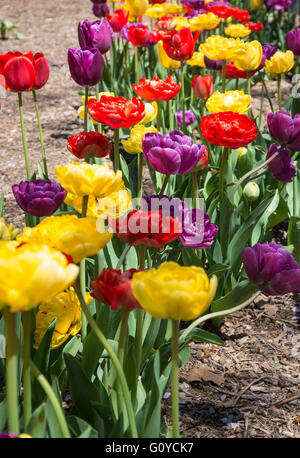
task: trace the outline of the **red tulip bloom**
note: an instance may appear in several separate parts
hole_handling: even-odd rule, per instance
[[[216,5],[214,6],[208,7],[208,12],[211,12],[218,16],[222,18],[227,18],[233,15],[233,8],[230,7],[226,5]]]
[[[182,227],[179,221],[169,216],[162,217],[161,211],[145,212],[141,210],[134,210],[129,212],[123,220],[108,220],[116,235],[122,242],[131,244],[133,246],[141,244],[158,248],[163,248],[165,244],[173,241],[181,235],[182,231]]]
[[[143,101],[135,97],[132,99],[126,99],[123,97],[116,97],[103,95],[98,102],[96,99],[90,99],[88,103],[88,111],[92,119],[103,124],[109,125],[112,129],[129,128],[139,123],[145,115],[145,105]]]
[[[247,79],[248,77],[248,75],[246,71],[240,70],[232,63],[227,61],[225,69],[226,79],[242,78]],[[252,71],[251,73],[250,71],[250,76],[254,75],[256,72],[257,71]],[[220,72],[221,76],[222,74],[222,69]]]
[[[32,52],[23,53],[19,52],[9,52],[3,55],[0,55],[0,74],[4,76],[5,80],[6,89],[16,92],[19,92],[32,89],[39,89],[47,83],[50,71],[49,64],[47,60],[42,53],[36,53],[34,56]]]
[[[246,115],[229,111],[209,115],[207,116],[203,116],[201,120],[201,131],[204,139],[210,143],[216,145],[228,147],[235,149],[245,146],[253,141],[257,137],[258,133],[254,120]]]
[[[232,10],[232,15],[234,19],[241,21],[248,21],[251,17],[251,16],[247,10],[241,9],[237,7],[233,7]]]
[[[196,75],[191,83],[191,85],[196,96],[197,97],[201,99],[207,99],[213,92],[213,77],[207,74],[201,77],[197,75]]]
[[[91,157],[96,157],[101,158],[107,156],[109,153],[111,144],[106,136],[100,133],[95,131],[96,132],[83,132],[73,136],[69,137],[67,146],[69,151],[75,156],[80,159],[87,159]]]
[[[106,20],[108,21],[112,28],[114,32],[120,32],[123,27],[127,24],[129,15],[129,11],[127,12],[122,8],[116,10],[115,11],[112,15],[108,14],[106,14]]]
[[[121,273],[121,270],[104,268],[96,281],[93,281],[91,285],[92,287],[91,296],[95,298],[98,301],[103,302],[110,306],[112,310],[117,310],[125,306],[129,312],[137,308],[142,308],[133,295],[131,287],[131,282],[133,274],[138,271],[135,269],[131,269]]]
[[[166,0],[150,0],[150,3],[153,4],[159,4],[166,3]]]
[[[151,40],[151,32],[147,25],[139,24],[141,25],[133,25],[129,27],[128,26],[127,35],[129,40],[133,46],[142,46],[140,47],[149,46],[155,43]]]
[[[174,14],[176,13],[172,14],[168,14],[162,17],[158,20],[155,23],[156,28],[160,30],[169,30],[167,31],[173,30],[175,26],[173,22],[172,22],[174,18],[180,16],[180,14]]]
[[[155,77],[150,80],[144,78],[140,79],[138,85],[132,84],[134,92],[142,98],[150,102],[155,101],[165,101],[170,100],[176,97],[179,92],[181,87],[181,83],[177,84],[174,79],[170,74],[165,80],[162,80],[157,77]]]
[[[163,47],[165,51],[170,58],[174,60],[181,61],[187,60],[191,58],[194,52],[195,44],[199,36],[200,32],[197,32],[193,35],[190,28],[186,27],[181,29],[177,32],[163,39]]]
[[[245,21],[244,20],[243,25],[247,27],[253,32],[261,32],[263,29],[263,24],[259,21],[255,23],[256,22],[247,21],[249,22]]]

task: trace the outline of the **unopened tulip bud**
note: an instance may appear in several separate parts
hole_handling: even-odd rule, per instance
[[[248,183],[247,183],[243,190],[243,194],[246,199],[250,202],[257,200],[260,194],[260,189],[258,185],[254,182],[250,182]]]
[[[213,91],[213,77],[209,75],[205,75],[201,77],[197,75],[196,75],[193,80],[191,84],[194,92],[196,96],[197,97],[201,99],[206,99],[212,95]]]

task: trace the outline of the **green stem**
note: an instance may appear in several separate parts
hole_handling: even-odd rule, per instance
[[[193,195],[192,200],[193,204],[193,208],[197,208],[198,189],[198,179],[197,172],[192,172],[192,179]]]
[[[6,331],[6,383],[7,401],[8,423],[8,431],[18,435],[20,431],[19,427],[18,408],[18,398],[19,394],[18,383],[18,351],[16,329],[16,313],[10,313],[7,309],[1,311],[5,319]]]
[[[261,76],[261,72],[259,72],[259,75],[263,86],[265,90],[265,93],[269,102],[270,106],[272,112],[274,112],[274,109],[272,101],[269,94],[267,86],[262,75]]]
[[[173,434],[173,438],[180,438],[179,425],[179,364],[178,360],[179,346],[179,324],[180,322],[176,320],[172,320],[172,392],[171,390],[172,397],[172,412]]]
[[[131,246],[129,243],[124,249],[121,255],[117,264],[116,269],[120,269],[121,266],[124,261],[127,254],[131,248]]]
[[[119,129],[115,129],[114,132],[114,169],[116,173],[120,168],[119,148]]]
[[[129,316],[129,312],[127,308],[123,306],[122,310],[121,325],[119,338],[118,351],[118,358],[122,367],[123,367],[125,348],[126,340],[127,336],[128,320]]]
[[[174,128],[174,117],[172,109],[172,99],[168,101],[169,117],[169,128],[171,132]]]
[[[165,190],[169,181],[170,177],[170,175],[165,175],[165,176],[160,192],[158,197],[161,198],[164,193]]]
[[[88,103],[89,91],[89,87],[87,86],[85,86],[85,100],[84,117],[84,131],[87,132],[88,132]]]
[[[31,356],[30,352],[31,344],[31,311],[27,311],[22,313],[23,333],[22,355],[23,361],[23,377],[24,399],[24,420],[25,430],[28,425],[31,417],[32,411],[32,402],[31,383],[31,379],[30,362]]]
[[[143,153],[138,153],[138,182],[137,193],[137,197],[140,199],[142,197],[143,191],[143,185],[142,181],[143,175],[143,157],[144,157]]]
[[[136,374],[138,378],[140,372],[141,366],[142,343],[143,335],[142,330],[143,324],[143,320],[144,314],[142,309],[137,309],[136,335]],[[141,271],[144,270],[145,266],[146,250],[146,246],[142,244],[141,246],[140,244],[140,255],[139,268]]]
[[[44,174],[46,178],[47,179],[48,179],[48,175],[47,162],[46,158],[44,141],[43,136],[42,126],[40,118],[38,105],[37,100],[36,91],[33,89],[32,91],[33,97],[36,113],[38,124],[40,140],[41,145],[42,157],[44,168]]]
[[[182,60],[181,65],[181,88],[182,106],[182,120],[183,118],[182,125],[182,129],[185,134],[186,134],[186,129],[185,110],[185,97],[184,78],[184,63]]]
[[[86,291],[86,271],[85,273],[86,263],[85,258],[80,261],[80,273],[79,273],[81,292],[84,298],[85,297]],[[83,342],[87,335],[87,321],[85,316],[82,312],[81,317],[81,332],[82,342]],[[83,196],[82,203],[82,211],[81,216],[82,218],[86,217],[87,213],[88,203],[89,196],[87,195]]]
[[[223,151],[221,162],[220,170],[219,183],[219,189],[220,205],[222,205],[224,197],[224,191],[225,193],[224,185],[225,169],[227,162],[228,157],[230,148],[225,147]]]
[[[135,78],[137,85],[139,81],[139,48],[138,46],[134,46],[134,58],[135,74]]]
[[[298,187],[297,174],[293,180],[293,216],[295,217],[297,216],[299,211],[298,200],[298,194],[297,189]],[[297,171],[297,161],[294,161],[293,163]]]
[[[236,78],[235,90],[239,90],[239,78]]]
[[[251,78],[250,71],[247,71],[247,91],[248,95],[252,96],[251,95]]]
[[[134,413],[133,408],[131,403],[130,394],[125,376],[121,365],[116,354],[113,349],[110,345],[102,332],[98,327],[95,321],[89,311],[87,307],[84,299],[81,293],[78,283],[73,285],[81,305],[82,309],[86,316],[88,323],[95,333],[98,339],[105,349],[109,355],[114,366],[117,372],[119,378],[123,393],[125,405],[127,410],[128,418],[132,436],[134,438],[138,438],[137,432]]]
[[[159,133],[161,129],[161,112],[160,101],[157,101],[157,116],[156,121],[157,119],[157,124],[156,126]]]
[[[222,92],[225,93],[226,89],[226,60],[222,60]]]
[[[24,122],[23,110],[22,93],[23,92],[18,92],[19,111],[20,117],[21,128],[22,136],[23,147],[25,162],[26,172],[27,176],[27,180],[30,181],[31,177],[29,161],[28,154],[27,142],[26,137]]]
[[[278,94],[278,102],[279,110],[282,110],[282,99],[281,82],[281,73],[280,75],[279,73],[277,82]]]

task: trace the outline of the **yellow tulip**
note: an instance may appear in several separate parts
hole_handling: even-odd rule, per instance
[[[232,38],[228,38],[217,35],[213,35],[208,37],[203,44],[200,44],[199,49],[206,57],[212,60],[224,60],[231,61],[238,56],[244,54],[244,49],[245,43],[238,38],[236,39]]]
[[[289,50],[285,52],[279,51],[278,51],[268,60],[265,61],[265,67],[264,67],[266,71],[272,74],[276,74],[285,73],[292,69],[294,65],[294,55],[292,51]]]
[[[162,66],[167,69],[177,69],[181,67],[181,62],[179,61],[174,60],[170,58],[169,57],[165,51],[163,47],[163,43],[164,42],[160,41],[158,43],[158,54],[159,60]]]
[[[199,31],[215,29],[219,24],[221,22],[221,18],[220,18],[213,13],[211,12],[210,12],[206,14],[202,14],[196,17],[191,18],[189,21],[189,25],[191,29],[192,32]]]
[[[247,27],[241,24],[231,24],[225,28],[225,34],[230,37],[237,38],[243,38],[247,36],[251,33],[251,30]]]
[[[100,249],[104,248],[114,235],[110,232],[105,232],[98,224],[97,218],[91,217],[80,218],[75,215],[63,215],[61,216],[53,216],[43,219],[42,222],[33,228],[25,227],[23,233],[16,238],[19,243],[26,242],[44,244],[57,249],[62,252],[70,256],[76,264],[86,257],[95,255]],[[53,294],[52,297],[57,294]]]
[[[178,16],[179,17],[174,17],[174,19],[172,21],[172,28],[173,28],[177,31],[178,31],[183,28],[189,27],[189,21],[188,19],[184,17]]]
[[[137,18],[145,13],[149,6],[149,4],[148,0],[125,0],[125,2],[124,7],[129,11],[131,16],[133,16]]]
[[[250,0],[250,8],[255,11],[261,9],[263,5],[263,0]]]
[[[194,52],[194,53],[191,59],[187,60],[187,64],[191,66],[194,66],[205,67],[204,58],[204,56],[202,52]]]
[[[129,138],[121,140],[123,146],[126,152],[131,154],[142,153],[142,140],[144,136],[148,133],[153,132],[158,132],[158,130],[153,126],[145,127],[144,125],[138,124],[131,129]]]
[[[251,71],[256,70],[259,66],[261,62],[262,58],[262,47],[260,43],[256,40],[244,43],[245,49],[244,47],[244,52],[241,56],[237,56],[234,61],[235,66],[240,70],[247,71]]]
[[[181,4],[171,3],[167,3],[165,4],[166,8],[166,14],[181,14],[184,10],[183,5]]]
[[[12,313],[30,310],[38,305],[44,300],[50,299],[72,285],[75,281],[79,272],[79,268],[74,264],[70,263],[66,256],[59,251],[44,244],[37,244],[25,243],[21,246],[16,242],[6,242],[2,241],[0,244],[0,309],[4,309],[7,305]]]
[[[81,119],[84,120],[85,110],[85,96],[83,96],[82,99],[83,105],[78,108],[78,114]],[[110,96],[114,96],[116,95],[112,92],[100,92],[98,95],[98,99],[100,99],[102,95]],[[96,97],[95,96],[91,96],[87,98],[90,100],[91,99],[96,99]],[[91,118],[92,121],[94,125],[99,124]]]
[[[238,158],[240,158],[248,152],[246,151],[248,151],[246,147],[239,147],[237,153],[238,151]]]
[[[36,323],[36,327],[34,333],[34,349],[38,348],[45,333],[53,320],[56,318],[56,323],[51,342],[51,349],[57,348],[65,342],[69,337],[77,334],[81,328],[81,307],[76,294],[73,288],[71,288],[46,301],[42,302],[35,317]],[[89,304],[92,300],[90,293],[86,293],[86,303]]]
[[[145,115],[143,119],[141,120],[139,124],[147,124],[151,122],[155,119],[157,115],[158,107],[157,102],[154,102],[150,103],[145,103]]]
[[[158,19],[166,15],[166,4],[154,4],[147,9],[145,13],[146,16],[153,19]]]
[[[206,108],[212,113],[218,113],[226,111],[230,111],[241,114],[246,113],[250,108],[251,95],[247,95],[242,91],[234,90],[232,91],[228,91],[224,93],[220,93],[219,91],[214,92],[209,98],[206,103]]]
[[[142,271],[134,274],[131,285],[134,297],[138,300],[144,310],[155,318],[190,321],[196,318],[205,312],[209,307],[215,294],[217,285],[217,278],[214,276],[209,280],[205,270],[199,267],[191,266],[189,267],[181,266],[174,262],[167,262],[162,264],[156,269],[151,269],[147,271]]]
[[[14,228],[13,227],[12,225],[8,225],[3,218],[0,218],[0,240],[4,241],[8,241],[15,240],[19,232],[19,230]]]
[[[72,194],[79,196],[91,195],[98,198],[104,197],[115,191],[119,190],[121,185],[123,185],[121,170],[116,173],[106,165],[91,164],[75,162],[74,161],[70,163],[62,166],[55,166],[55,172],[59,182],[64,189]]]

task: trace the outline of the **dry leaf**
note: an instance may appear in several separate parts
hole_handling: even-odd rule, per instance
[[[201,380],[206,381],[210,381],[214,383],[219,386],[220,385],[224,384],[225,380],[224,375],[220,373],[216,373],[211,370],[207,365],[203,364],[199,364],[190,370],[190,371],[186,378],[190,382],[199,381]]]

